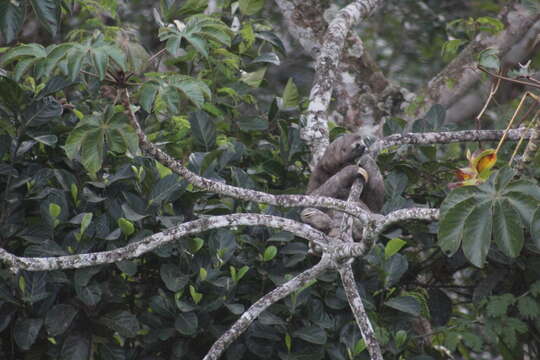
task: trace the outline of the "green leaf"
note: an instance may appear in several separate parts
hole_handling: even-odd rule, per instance
[[[49,213],[52,218],[58,218],[61,212],[61,208],[58,204],[52,203],[50,203],[49,206]]]
[[[135,229],[135,228],[132,222],[124,218],[119,218],[117,221],[118,225],[125,236],[129,236],[134,233]]]
[[[26,318],[19,317],[15,323],[13,331],[13,337],[17,346],[23,350],[29,350],[36,340],[40,330],[43,324],[43,320],[38,318],[32,318],[24,319]]]
[[[196,237],[194,238],[192,238],[188,239],[188,245],[190,252],[195,253],[201,249],[204,244],[204,240],[202,238]]]
[[[170,81],[171,85],[182,92],[193,104],[199,108],[203,105],[205,101],[205,97],[211,97],[211,92],[207,85],[203,82],[199,80],[188,77],[181,77],[177,76]]]
[[[261,69],[248,73],[247,72],[242,74],[241,77],[241,81],[252,87],[256,88],[260,86],[261,83],[264,78],[266,72],[266,68],[261,68]]]
[[[299,104],[299,93],[297,88],[292,78],[289,78],[285,88],[282,95],[282,99],[281,110],[287,111],[292,110],[298,108]]]
[[[26,2],[17,2],[6,0],[2,0],[4,1],[0,1],[0,33],[2,33],[4,37],[5,42],[9,44],[16,38],[17,34],[21,28],[24,18],[25,8]]]
[[[137,336],[137,333],[140,329],[140,325],[138,320],[136,316],[130,312],[125,310],[123,311],[116,312],[105,315],[99,320],[112,330],[118,332],[121,336],[129,338]]]
[[[83,336],[77,333],[71,334],[64,340],[60,353],[60,360],[87,360],[90,356],[90,348],[91,350],[90,340],[87,336]]]
[[[236,281],[240,281],[242,279],[249,269],[249,267],[248,266],[244,266],[238,270],[237,277]]]
[[[216,128],[214,122],[210,118],[206,112],[200,110],[191,113],[189,117],[189,121],[191,125],[191,128],[195,143],[203,147],[205,151],[209,151],[215,146],[216,140]]]
[[[280,60],[277,54],[273,53],[274,52],[270,52],[268,53],[264,53],[258,56],[253,60],[252,60],[251,64],[260,63],[267,63],[272,64],[278,66],[280,65]]]
[[[241,12],[245,15],[249,15],[247,16],[253,15],[260,11],[263,8],[264,4],[264,0],[239,0],[239,5]]]
[[[76,308],[71,305],[67,304],[57,304],[52,307],[47,313],[45,320],[45,327],[49,336],[57,336],[63,334],[70,326],[78,311]]]
[[[463,250],[466,258],[474,265],[478,267],[483,267],[491,242],[493,217],[492,210],[492,203],[487,201],[476,205],[473,210],[467,217],[463,225]]]
[[[540,250],[540,207],[534,211],[531,222],[530,227],[530,232],[533,242],[536,247],[536,248]]]
[[[307,326],[295,331],[292,335],[310,343],[320,345],[326,344],[327,340],[327,336],[325,330],[319,327],[311,326]]]
[[[479,30],[488,32],[492,34],[496,34],[504,29],[504,25],[499,19],[492,17],[480,17],[476,19],[477,23],[481,24],[481,25]]]
[[[106,68],[108,64],[108,57],[104,50],[100,48],[98,48],[93,51],[92,52],[92,59],[98,75],[100,82],[101,80],[102,82],[105,77]]]
[[[170,200],[174,193],[180,191],[184,186],[184,184],[180,178],[175,174],[171,174],[162,178],[154,184],[150,193],[148,203],[153,205],[157,204],[158,205],[162,203]]]
[[[385,259],[388,259],[401,250],[407,243],[407,242],[399,238],[394,238],[389,241],[388,242],[385,247]]]
[[[15,112],[20,112],[22,107],[29,101],[24,91],[18,84],[18,83],[4,76],[0,76],[0,102],[12,111]]]
[[[208,274],[207,270],[203,267],[202,266],[199,270],[199,280],[201,281],[205,281],[207,278]]]
[[[263,40],[270,43],[282,54],[286,54],[286,51],[283,43],[279,37],[275,34],[273,32],[267,31],[261,31],[255,33],[255,37]]]
[[[522,316],[526,318],[531,319],[537,318],[540,314],[540,307],[536,299],[529,296],[525,296],[518,298],[517,306],[519,311]]]
[[[458,53],[458,51],[463,44],[467,43],[467,41],[462,39],[453,39],[445,42],[442,47],[442,56],[448,59],[452,57]]]
[[[387,288],[393,286],[403,275],[407,271],[408,267],[408,262],[406,257],[400,254],[396,254],[390,258],[384,265],[385,279],[385,287]]]
[[[198,318],[195,312],[187,312],[185,313],[181,313],[176,317],[174,326],[177,331],[181,334],[186,336],[190,336],[194,335],[197,331],[198,327]]]
[[[414,316],[420,316],[422,308],[421,303],[415,297],[411,296],[399,296],[389,300],[385,302],[385,305],[392,308],[397,310],[403,312],[410,314]]]
[[[443,212],[443,207],[447,201],[447,200],[452,201],[449,195],[445,200],[441,206],[441,212],[438,235],[438,244],[442,251],[448,256],[453,255],[460,247],[463,237],[463,228],[465,221],[470,213],[473,211],[476,199],[470,198],[460,202],[448,210]]]
[[[89,172],[94,174],[101,169],[104,157],[104,134],[99,128],[95,128],[88,131],[87,132],[81,145],[81,162],[83,165]]]
[[[102,292],[101,287],[97,284],[89,284],[91,285],[81,287],[77,286],[76,287],[77,296],[82,302],[88,306],[96,306],[101,300],[102,296]]]
[[[493,217],[493,235],[495,242],[500,250],[506,255],[513,258],[519,255],[523,246],[524,241],[523,226],[519,213],[513,208],[508,200],[504,199],[494,202]]]
[[[488,316],[495,317],[499,317],[506,314],[508,311],[508,307],[514,303],[515,298],[512,294],[506,294],[494,296],[489,297],[488,303],[486,308]]]
[[[56,0],[30,0],[30,3],[37,17],[49,33],[55,36],[58,29],[58,25],[61,12],[59,6],[59,2]]]
[[[493,48],[489,48],[484,50],[479,54],[478,61],[479,65],[489,69],[498,70],[500,66],[500,60],[498,54],[498,50]]]
[[[197,304],[202,300],[203,296],[203,294],[196,291],[195,287],[192,285],[189,286],[190,294],[194,303]]]
[[[268,129],[269,125],[268,121],[265,119],[261,117],[241,117],[238,121],[238,125],[241,130],[246,132],[255,131],[263,131]]]
[[[149,113],[151,113],[154,102],[159,89],[159,85],[150,82],[146,82],[141,88],[139,92],[139,102],[142,108]]]
[[[80,227],[80,235],[83,235],[86,230],[90,224],[92,220],[93,216],[93,213],[87,213],[89,212],[85,213],[84,214],[83,219],[82,219]]]
[[[398,348],[402,347],[405,343],[407,339],[407,332],[404,330],[398,330],[395,335],[395,339],[396,347]]]
[[[266,262],[272,260],[277,254],[277,249],[275,246],[271,245],[266,248],[263,254],[263,261]]]
[[[19,59],[23,57],[40,58],[45,58],[47,55],[47,51],[43,46],[39,44],[32,43],[30,44],[23,44],[12,48],[7,52],[3,55],[1,63],[3,65],[7,65],[11,62],[15,60]]]

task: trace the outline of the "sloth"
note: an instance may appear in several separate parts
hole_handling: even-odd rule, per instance
[[[384,181],[376,162],[369,154],[365,154],[366,146],[361,136],[357,134],[346,134],[338,138],[331,143],[313,170],[309,180],[307,191],[307,195],[326,196],[346,200],[353,182],[359,177],[364,177],[365,183],[360,199],[360,205],[369,211],[379,213],[384,203]],[[302,221],[331,236],[338,236],[340,224],[343,213],[331,210],[327,212],[312,208],[307,208],[302,211],[301,215]],[[353,226],[353,239],[360,242],[362,230],[360,226]],[[357,165],[358,160],[361,166]]]

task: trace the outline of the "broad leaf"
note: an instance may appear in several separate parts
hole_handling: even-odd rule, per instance
[[[4,35],[6,43],[10,43],[16,38],[17,34],[21,28],[24,18],[25,7],[26,3],[24,2],[16,2],[5,0],[0,2],[0,32]]]
[[[30,3],[37,17],[47,30],[49,32],[54,36],[58,29],[59,19],[61,14],[59,5],[59,1],[55,0],[30,0]]]
[[[414,316],[420,316],[422,308],[421,304],[416,297],[405,295],[407,296],[399,296],[391,299],[385,302],[385,305],[400,311],[410,314]]]
[[[195,111],[190,114],[189,119],[195,143],[203,147],[205,151],[209,151],[215,146],[216,140],[216,129],[214,123],[210,118],[206,112],[202,111]]]

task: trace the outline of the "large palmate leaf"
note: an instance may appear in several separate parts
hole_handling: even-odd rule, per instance
[[[202,107],[206,100],[211,98],[212,94],[210,89],[206,83],[201,80],[189,76],[181,75],[172,75],[146,82],[141,88],[139,94],[141,106],[147,111],[151,113],[155,99],[162,99],[172,113],[177,113],[181,111],[180,109],[183,97],[198,108]]]
[[[81,71],[84,67],[88,68],[98,76],[100,80],[103,80],[107,69],[112,65],[123,70],[126,70],[126,54],[124,49],[114,44],[104,41],[102,35],[98,34],[92,38],[87,40],[83,43],[72,43],[68,42],[56,45],[51,45],[46,48],[38,44],[23,44],[9,50],[2,58],[1,66],[5,66],[16,62],[14,70],[13,76],[17,81],[27,72],[34,71],[34,76],[38,79],[49,77],[56,68],[59,69],[73,81],[79,76]]]
[[[121,112],[115,112],[113,108],[109,107],[102,113],[96,113],[83,119],[70,134],[66,141],[64,148],[68,157],[72,159],[78,158],[84,166],[89,172],[94,173],[100,169],[103,162],[106,151],[110,151],[116,153],[123,153],[127,150],[134,154],[138,152],[138,139],[133,129],[129,126],[125,115]]]
[[[177,55],[178,50],[183,47],[182,41],[184,40],[190,45],[199,53],[205,57],[208,57],[208,50],[210,46],[217,47],[222,46],[229,47],[231,43],[231,32],[227,25],[215,18],[203,15],[196,15],[189,18],[185,24],[179,21],[174,21],[176,23],[160,29],[159,35],[160,41],[166,41],[166,49],[173,55]]]
[[[483,267],[493,238],[497,247],[506,255],[510,257],[517,257],[520,253],[524,243],[523,227],[531,227],[534,212],[540,205],[540,186],[525,180],[513,181],[513,171],[509,168],[503,168],[491,176],[487,182],[481,185],[458,188],[451,192],[441,206],[438,239],[438,244],[447,255],[453,255],[461,246],[467,259],[473,264],[479,267]]]

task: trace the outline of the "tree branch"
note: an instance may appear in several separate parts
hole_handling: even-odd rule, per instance
[[[132,108],[129,106],[128,113],[129,119],[139,138],[139,143],[143,151],[157,161],[185,179],[190,183],[207,191],[213,192],[234,198],[285,207],[319,207],[339,210],[347,213],[359,218],[363,221],[369,221],[370,215],[361,206],[340,200],[328,197],[321,197],[301,195],[274,195],[258,191],[232,186],[202,177],[192,172],[185,167],[180,160],[176,160],[159,148],[148,139],[137,120]],[[126,89],[125,95],[129,101],[129,96]]]
[[[312,167],[316,164],[322,156],[329,143],[329,137],[327,120],[326,115],[329,106],[336,77],[336,73],[345,41],[347,35],[351,26],[356,23],[362,18],[369,16],[382,2],[382,0],[357,0],[339,11],[328,27],[315,68],[315,79],[310,94],[310,102],[307,110],[302,117],[303,126],[302,133],[302,137],[309,145],[313,156],[312,161]]]
[[[230,329],[225,332],[213,345],[203,360],[217,360],[231,343],[240,336],[259,315],[271,305],[284,298],[308,283],[310,280],[314,279],[324,271],[331,267],[332,262],[329,255],[323,255],[319,263],[276,288],[272,291],[261,298],[256,302],[245,312],[241,316]]]
[[[409,144],[418,145],[445,144],[457,142],[492,141],[498,141],[504,134],[504,130],[464,130],[466,131],[442,132],[410,133],[402,134],[394,134],[378,140],[371,145],[370,150],[376,155],[384,150],[394,146]],[[522,137],[528,139],[533,135],[535,130],[524,128],[510,129],[507,134],[507,140],[517,141]]]
[[[288,219],[274,216],[247,213],[214,216],[183,223],[177,226],[149,236],[141,240],[113,250],[93,253],[54,257],[31,258],[15,256],[0,247],[0,260],[9,266],[14,273],[20,270],[35,271],[47,271],[63,269],[73,269],[112,263],[141,256],[161,246],[186,236],[217,228],[237,226],[266,226],[277,229],[289,231],[295,235],[316,242],[321,248],[326,248],[328,241],[327,235],[305,224]]]

